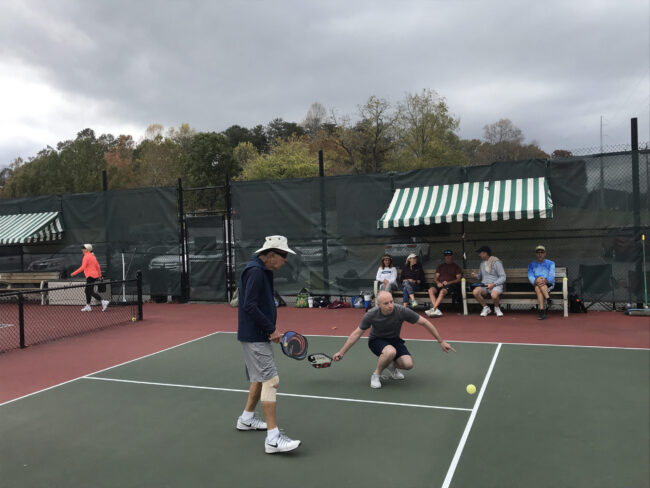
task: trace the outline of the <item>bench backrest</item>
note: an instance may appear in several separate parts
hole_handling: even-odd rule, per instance
[[[507,282],[515,283],[520,282],[528,282],[528,268],[505,268],[505,272],[507,277]],[[428,283],[433,283],[435,279],[436,270],[432,268],[424,268],[425,280]],[[555,278],[556,282],[560,282],[563,278],[567,277],[566,267],[556,267]],[[463,269],[462,273],[462,277],[469,281],[474,280],[471,273],[478,273],[479,269]]]
[[[505,271],[507,278],[507,282],[515,283],[520,282],[528,282],[528,268],[506,268]],[[563,278],[567,277],[566,267],[556,267],[555,278],[556,283],[561,282]]]
[[[0,281],[15,283],[34,283],[44,281],[59,279],[61,274],[58,272],[2,272],[0,275]]]

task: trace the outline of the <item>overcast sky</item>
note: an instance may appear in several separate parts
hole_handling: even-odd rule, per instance
[[[527,142],[536,142],[545,150],[599,148],[602,127],[604,145],[630,144],[630,118],[639,117],[639,142],[650,141],[650,0],[556,0],[304,1],[269,0],[265,1],[1,0],[0,27],[0,168],[19,156],[26,160],[45,147],[72,138],[87,126],[100,133],[130,134],[139,142],[149,124],[158,123],[167,128],[186,123],[198,131],[221,131],[234,124],[250,127],[278,118],[301,123],[313,101],[354,120],[358,107],[373,95],[395,103],[427,87],[446,99],[452,114],[460,119],[460,138],[482,138],[484,126],[506,117],[522,130]]]

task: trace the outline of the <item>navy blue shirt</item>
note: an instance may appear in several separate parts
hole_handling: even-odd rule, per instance
[[[238,326],[237,339],[242,342],[269,342],[269,337],[276,329],[277,308],[274,301],[273,272],[265,268],[264,263],[255,255],[244,269],[241,275],[239,285]]]

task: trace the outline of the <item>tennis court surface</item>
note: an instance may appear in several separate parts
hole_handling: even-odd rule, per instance
[[[368,387],[374,361],[363,338],[341,361],[322,371],[283,356],[277,347],[276,358],[280,372],[278,419],[288,435],[304,442],[295,452],[275,455],[264,454],[264,432],[237,432],[234,426],[247,396],[240,347],[233,332],[217,332],[35,393],[0,404],[0,467],[2,486],[182,487],[234,486],[241,487],[378,487],[649,487],[650,358],[648,348],[613,348],[454,341],[453,330],[445,331],[458,353],[443,354],[436,342],[414,339],[406,341],[416,363],[404,381],[387,380],[379,391]],[[310,334],[310,352],[335,353],[345,338]],[[475,395],[466,394],[465,386],[471,382],[478,387]],[[445,330],[442,320],[435,325]]]

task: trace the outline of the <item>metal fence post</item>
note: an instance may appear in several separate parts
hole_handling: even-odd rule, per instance
[[[329,296],[330,290],[329,285],[329,270],[327,228],[327,213],[325,193],[324,163],[323,158],[323,150],[318,150],[319,166],[320,203],[321,215],[321,230],[322,256],[322,268],[324,288],[324,294]]]
[[[139,269],[136,274],[137,284],[137,290],[138,312],[138,320],[143,320],[143,304],[142,281],[142,273]]]
[[[190,299],[189,272],[187,258],[188,260],[187,237],[187,232],[185,218],[182,179],[178,177],[178,207],[179,229],[179,241],[180,267],[181,271],[180,278],[181,295],[184,302]]]
[[[25,340],[24,317],[24,302],[22,293],[18,295],[18,304],[19,310],[18,308],[19,322],[19,334],[20,348],[25,348]]]

